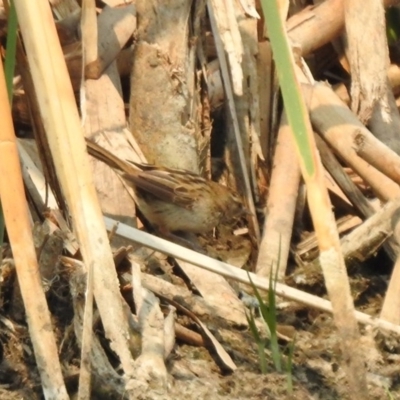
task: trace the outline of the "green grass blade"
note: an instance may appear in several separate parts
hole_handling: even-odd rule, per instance
[[[260,368],[262,374],[265,374],[267,371],[267,361],[266,357],[265,350],[266,341],[262,339],[259,333],[255,322],[255,318],[252,311],[250,310],[249,314],[247,311],[245,313],[248,324],[257,346],[257,350],[259,358]]]
[[[13,0],[11,0],[8,18],[7,36],[6,51],[5,63],[4,64],[6,84],[10,105],[12,104],[13,92],[13,81],[16,59],[16,53],[17,31],[18,24],[16,12]],[[0,246],[2,246],[4,240],[5,224],[3,212],[0,202]]]
[[[311,147],[310,139],[307,133],[308,129],[308,125],[304,117],[307,113],[306,107],[301,95],[299,85],[296,78],[295,71],[293,67],[294,63],[291,52],[286,39],[286,31],[280,14],[278,5],[276,0],[261,0],[261,3],[273,53],[274,60],[277,67],[277,72],[284,102],[287,117],[294,134],[296,145],[301,155],[303,165],[308,175],[312,177],[315,173],[315,167]]]
[[[13,80],[16,61],[16,54],[17,34],[18,24],[16,12],[13,0],[11,0],[8,18],[7,34],[6,53],[4,68],[5,72],[6,83],[10,104],[12,104],[13,90]]]
[[[249,326],[249,327],[254,338],[257,343],[261,342],[261,338],[259,334],[258,330],[255,323],[255,319],[253,314],[251,310],[250,311],[250,316],[246,309],[245,315]]]
[[[266,327],[270,336],[270,330],[268,322],[269,318],[269,308],[268,306],[263,300],[260,293],[257,288],[253,283],[251,279],[249,272],[248,274],[249,280],[253,289],[255,295],[258,302],[260,313],[263,319],[263,321],[267,323]]]
[[[273,279],[270,279],[268,297],[269,301],[271,301],[271,304],[265,304],[258,290],[253,283],[249,274],[248,275],[249,279],[253,289],[259,305],[261,315],[265,323],[270,336],[270,345],[272,360],[277,371],[280,372],[282,371],[282,365],[281,361],[282,357],[279,346],[277,333],[276,310],[276,304]],[[272,272],[273,268],[271,268],[271,278],[272,276]]]
[[[269,327],[271,335],[270,339],[271,341],[270,346],[272,354],[272,358],[276,369],[278,372],[282,372],[282,366],[281,361],[282,357],[281,352],[279,347],[277,331],[277,320],[276,299],[276,295],[275,291],[278,268],[279,264],[278,263],[275,274],[275,279],[273,279],[273,268],[271,268],[270,273],[269,287],[268,296],[268,303],[269,311],[267,323]]]
[[[265,352],[265,344],[258,344],[258,352],[260,368],[262,374],[266,374],[267,372],[267,360]]]

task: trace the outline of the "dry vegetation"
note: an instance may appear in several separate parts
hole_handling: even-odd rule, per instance
[[[293,51],[296,74],[315,135],[316,163],[329,194],[347,274],[341,281],[338,269],[328,278],[324,264],[330,243],[313,226],[323,227],[329,215],[306,204],[311,188],[304,184],[292,133],[286,119],[270,43],[259,1],[181,0],[166,1],[30,1],[14,0],[20,24],[11,112],[2,72],[0,76],[0,193],[7,228],[0,265],[0,399],[72,398],[115,399],[400,399],[400,222],[400,116],[398,108],[400,89],[399,44],[393,39],[388,46],[381,2],[364,0],[280,1],[281,13]],[[227,186],[239,193],[248,212],[233,224],[222,223],[212,232],[196,235],[173,235],[150,224],[136,206],[136,193],[121,175],[134,167],[125,160],[188,171]],[[269,360],[267,374],[261,375],[256,345],[247,324],[245,307],[254,302],[247,272],[265,295],[271,271],[277,275],[278,323],[277,332],[283,353],[295,339],[293,361],[293,392],[289,394],[285,373],[277,373]],[[4,60],[9,8],[0,4],[0,31]],[[395,21],[399,1],[384,1]],[[356,312],[345,302],[349,287]],[[262,335],[267,335],[259,317],[256,323]],[[345,304],[342,315],[336,305]]]

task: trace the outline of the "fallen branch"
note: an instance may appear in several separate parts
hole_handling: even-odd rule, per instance
[[[109,218],[104,217],[107,230],[111,230],[117,224],[116,234],[140,244],[190,263],[199,267],[235,280],[250,285],[247,271],[242,270],[228,264],[170,242],[126,225],[115,221]],[[329,301],[277,282],[276,285],[276,295],[291,300],[298,302],[325,312],[332,313],[332,309],[331,302]],[[355,310],[355,315],[358,322],[374,326],[386,331],[400,335],[400,326],[388,322],[371,316]],[[253,284],[259,289],[264,290],[268,290],[269,286],[269,279],[265,278],[261,278],[253,273],[249,273]]]

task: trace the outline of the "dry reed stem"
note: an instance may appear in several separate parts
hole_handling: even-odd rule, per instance
[[[330,87],[323,84],[317,84],[312,86],[303,85],[302,89],[308,105],[311,120],[314,127],[336,152],[345,160],[347,164],[365,180],[372,188],[377,196],[382,200],[386,201],[400,196],[400,188],[396,183],[373,167],[367,162],[357,155],[353,145],[353,138],[361,132],[368,136],[372,135],[344,103],[340,100]]]
[[[222,33],[220,32],[217,17],[214,9],[216,1],[207,1],[207,8],[214,37],[221,69],[222,78],[224,85],[228,107],[232,123],[235,138],[237,145],[238,163],[239,161],[241,175],[240,180],[242,181],[243,189],[245,193],[246,204],[252,214],[249,219],[253,233],[258,242],[260,238],[260,233],[251,187],[248,170],[246,162],[246,157],[244,153],[238,118],[235,107],[234,96],[234,85],[231,81],[227,60],[225,55],[225,51],[230,51],[223,46],[226,46],[221,37]]]
[[[344,4],[346,0],[327,0],[317,6],[313,7],[307,7],[301,12],[290,18],[287,23],[288,34],[292,42],[300,47],[301,55],[304,56],[309,54],[321,47],[340,35],[344,28]],[[383,2],[385,7],[398,3],[398,0],[384,0]]]
[[[133,360],[128,347],[129,328],[123,308],[115,268],[96,193],[94,187],[77,107],[49,5],[46,0],[41,0],[34,2],[19,0],[15,3],[40,108],[41,114],[58,176],[66,199],[85,265],[89,268],[94,268],[94,292],[97,306],[101,316],[105,331],[113,349],[119,356],[127,381],[134,375]]]
[[[94,265],[92,263],[85,265],[86,277],[86,286],[84,307],[82,328],[81,355],[79,377],[79,384],[77,396],[78,400],[84,400],[90,397],[91,389],[92,359],[91,349],[94,341],[93,336],[93,326],[94,282]],[[88,64],[95,61],[98,55],[97,36],[98,38],[96,8],[94,0],[86,0],[82,5],[81,25],[82,35],[82,63],[85,71]],[[84,79],[82,79],[82,89],[84,86]]]
[[[2,125],[0,132],[0,193],[5,220],[16,267],[19,283],[27,317],[30,335],[34,350],[37,364],[41,379],[45,398],[52,399],[69,399],[64,384],[61,369],[58,358],[57,346],[53,334],[50,316],[42,286],[40,274],[33,241],[29,215],[22,180],[22,174],[18,154],[17,144],[14,132],[2,64],[0,64],[0,118]]]
[[[270,277],[271,268],[273,272],[272,276],[276,276],[275,271],[278,270],[278,280],[282,281],[285,276],[290,247],[296,204],[297,195],[301,176],[292,134],[290,126],[287,123],[286,116],[281,119],[281,125],[279,129],[273,162],[273,168],[272,172],[266,211],[267,216],[264,223],[263,236],[260,245],[256,268],[257,275],[264,277]]]
[[[196,266],[248,285],[251,285],[247,271],[242,270],[234,266],[220,261],[186,248],[128,226],[106,217],[105,216],[104,220],[108,230],[112,230],[118,223],[116,234],[142,245],[169,255],[192,264]],[[313,308],[330,313],[332,313],[332,306],[330,301],[320,298],[316,296],[277,282],[276,285],[276,295],[291,300],[301,303]],[[400,326],[371,316],[355,310],[355,316],[358,322],[376,327],[386,331],[400,335]],[[253,273],[250,273],[251,280],[258,289],[268,291],[269,287],[269,279],[260,277]]]

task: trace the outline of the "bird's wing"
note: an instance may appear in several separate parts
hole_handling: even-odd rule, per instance
[[[155,168],[133,174],[123,174],[123,177],[127,180],[131,182],[140,189],[166,202],[172,203],[184,208],[192,208],[195,199],[191,194],[189,189],[183,185],[176,179],[176,175],[172,174],[168,171],[160,170]]]

